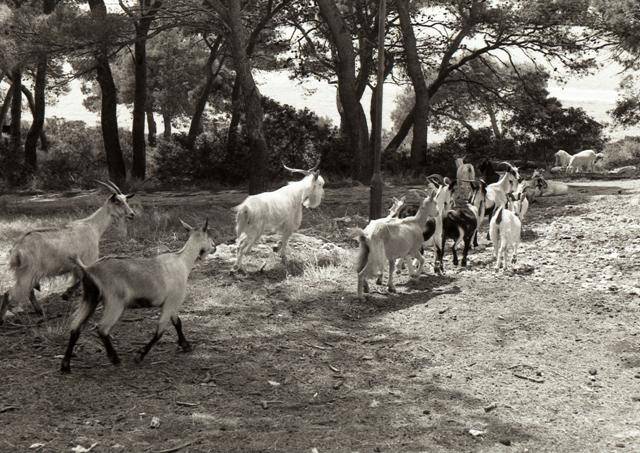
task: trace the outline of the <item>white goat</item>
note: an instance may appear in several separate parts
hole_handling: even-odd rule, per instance
[[[89,265],[99,258],[99,242],[102,235],[113,221],[122,217],[133,218],[135,214],[128,204],[128,200],[135,194],[124,195],[113,182],[105,183],[98,181],[113,193],[103,205],[89,217],[74,221],[61,228],[38,229],[27,232],[18,239],[10,252],[9,265],[15,275],[15,286],[5,294],[0,307],[0,324],[10,305],[17,304],[13,312],[23,311],[28,299],[36,312],[42,314],[42,309],[35,297],[33,289],[39,289],[40,279],[63,275],[74,271],[74,267],[70,260],[71,256],[77,256]],[[79,276],[73,272],[73,285],[62,295],[66,300],[79,284]]]
[[[281,233],[282,237],[279,246],[279,252],[285,267],[287,262],[286,251],[288,238],[301,226],[303,206],[309,208],[317,208],[323,199],[325,182],[318,170],[319,162],[310,170],[295,169],[284,166],[290,172],[301,173],[305,175],[304,179],[289,184],[274,191],[249,196],[239,205],[232,209],[236,210],[237,258],[233,271],[244,272],[242,262],[244,255],[250,251],[256,241],[265,233],[270,232]]]
[[[196,260],[201,259],[215,251],[215,245],[207,229],[208,220],[202,228],[193,228],[181,220],[182,225],[190,232],[189,238],[181,250],[177,252],[163,254],[150,258],[105,258],[89,266],[85,265],[78,256],[73,259],[81,272],[84,294],[83,300],[72,320],[70,339],[61,366],[61,372],[66,373],[70,372],[70,359],[82,327],[95,310],[98,304],[102,302],[104,311],[97,330],[105,348],[108,357],[114,365],[118,365],[120,360],[110,340],[109,334],[127,306],[134,304],[158,307],[162,307],[162,312],[153,338],[137,352],[135,359],[138,364],[161,337],[171,321],[178,335],[178,344],[184,352],[191,351],[191,346],[184,336],[178,312],[185,298],[187,280]]]
[[[511,210],[504,207],[499,208],[491,219],[490,224],[490,238],[494,246],[494,254],[496,258],[496,262],[495,269],[498,270],[502,264],[504,272],[508,270],[510,263],[515,263],[517,258],[517,252],[520,241],[521,233],[521,216],[522,204],[520,200],[509,202]]]
[[[463,158],[456,158],[455,161],[456,167],[457,193],[456,198],[467,200],[472,191],[470,181],[475,181],[476,177],[475,174],[475,170],[472,164],[464,163]]]
[[[435,217],[428,217],[423,228],[423,237],[422,252],[427,248],[432,248],[434,253],[434,272],[439,273],[443,272],[442,263],[439,259],[441,252],[443,229],[443,216],[449,209],[452,203],[453,193],[455,189],[456,183],[448,178],[443,178],[442,183],[435,181],[429,180],[429,187],[436,192],[433,197],[440,215]],[[411,216],[415,216],[420,206],[407,205],[398,211],[397,217],[404,218]],[[404,266],[404,259],[400,259],[396,262],[397,274],[400,274]],[[427,193],[420,191],[414,191],[425,198],[429,195]]]
[[[521,178],[517,167],[514,166],[507,162],[501,162],[508,167],[506,172],[502,174],[498,182],[490,184],[486,187],[485,201],[479,209],[479,214],[478,216],[482,224],[487,214],[491,217],[498,208],[506,206],[508,199],[507,194],[512,193],[517,190],[519,182]],[[477,180],[481,186],[486,184],[483,180]],[[480,230],[480,224],[478,224],[478,230]]]
[[[389,270],[388,291],[396,292],[393,282],[393,275],[396,259],[409,257],[418,259],[418,268],[415,273],[410,258],[406,262],[412,276],[419,275],[424,262],[420,250],[423,240],[423,231],[425,223],[428,217],[440,216],[435,202],[432,195],[428,195],[422,202],[416,215],[400,219],[393,219],[377,223],[370,234],[361,229],[355,229],[360,245],[360,249],[357,262],[358,286],[358,298],[362,299],[364,293],[369,291],[367,277],[378,276],[382,271],[386,262],[388,262]]]
[[[572,156],[567,151],[563,150],[559,150],[554,154],[555,158],[554,166],[557,167],[564,167],[566,168],[568,166]]]
[[[573,155],[570,160],[568,165],[567,172],[572,173],[579,171],[593,172],[596,161],[603,157],[603,153],[597,153],[593,150],[585,150]]]
[[[387,221],[392,218],[396,217],[404,205],[406,200],[406,196],[404,196],[399,199],[393,197],[393,205],[389,208],[389,212],[387,216],[383,218],[371,220],[364,230],[365,234],[370,236],[378,225]],[[376,280],[377,284],[382,284],[383,273],[381,269]]]

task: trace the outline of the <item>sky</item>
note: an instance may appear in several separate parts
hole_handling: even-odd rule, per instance
[[[568,83],[560,84],[552,80],[549,86],[550,93],[561,101],[564,106],[581,107],[601,123],[612,123],[607,111],[614,107],[617,95],[616,91],[621,78],[620,67],[614,64],[607,64],[599,71],[590,76],[579,78],[569,76]],[[335,124],[339,124],[339,116],[336,107],[336,86],[315,80],[308,80],[302,83],[290,79],[286,73],[281,72],[277,73],[257,72],[256,77],[261,93],[278,101],[301,109],[306,107],[321,116],[330,118]],[[99,120],[97,115],[83,108],[79,81],[74,81],[70,92],[59,99],[57,104],[48,107],[47,116],[57,116],[75,120],[82,120],[91,125],[97,125]],[[388,83],[384,86],[383,127],[390,130],[392,126],[390,116],[394,106],[394,100],[401,90],[400,86]],[[640,127],[620,129],[607,129],[607,133],[612,139],[622,138],[626,135],[640,135]],[[120,127],[130,128],[131,111],[120,105],[118,112]],[[368,114],[370,93],[368,89],[363,98],[364,111]],[[430,133],[430,138],[437,141],[440,137]],[[158,117],[159,128],[161,133],[162,123]]]

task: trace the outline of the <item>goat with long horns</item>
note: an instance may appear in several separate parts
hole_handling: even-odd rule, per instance
[[[84,263],[91,264],[98,260],[100,238],[114,220],[124,217],[131,219],[135,214],[127,202],[134,194],[125,195],[113,182],[96,181],[112,193],[101,207],[88,217],[71,222],[63,227],[35,229],[24,233],[15,243],[10,253],[9,266],[15,276],[15,285],[0,299],[0,324],[12,305],[12,314],[24,311],[28,300],[38,314],[43,314],[42,308],[35,298],[34,289],[40,289],[41,279],[72,273],[73,284],[62,296],[66,299],[79,286],[80,278],[70,258],[77,255]]]
[[[278,249],[285,268],[287,261],[286,253],[287,243],[292,233],[298,230],[301,224],[303,206],[309,208],[317,208],[323,199],[325,182],[318,169],[320,160],[314,167],[308,170],[291,168],[283,164],[284,168],[292,173],[301,173],[305,177],[301,180],[292,182],[274,191],[249,196],[239,205],[233,208],[236,212],[237,256],[234,271],[243,272],[243,258],[251,249],[255,243],[264,233],[281,233],[281,241]]]

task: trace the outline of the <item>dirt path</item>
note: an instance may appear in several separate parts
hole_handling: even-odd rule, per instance
[[[423,275],[417,282],[400,277],[397,294],[389,295],[379,286],[367,303],[354,301],[355,279],[349,263],[355,244],[346,240],[345,227],[363,221],[368,193],[366,188],[330,190],[320,210],[305,213],[304,234],[338,242],[341,250],[303,237],[294,246],[289,277],[266,245],[259,248],[248,263],[257,269],[266,261],[265,271],[240,278],[228,276],[231,249],[222,245],[216,258],[196,268],[182,313],[185,335],[197,346],[192,354],[177,353],[174,332],[169,332],[141,365],[133,364],[132,352],[152,335],[156,312],[130,309],[114,332],[114,343],[124,362],[118,369],[109,365],[95,332],[88,329],[81,337],[69,377],[57,372],[66,340],[66,316],[73,308],[59,299],[60,281],[45,288],[46,306],[53,319],[34,327],[4,326],[0,329],[0,451],[27,451],[32,444],[45,444],[31,451],[69,451],[73,446],[97,444],[92,451],[157,451],[188,444],[182,451],[198,452],[261,451],[389,451],[640,451],[640,181],[573,183],[569,196],[543,199],[531,207],[516,271],[512,276],[494,273],[491,251],[483,245],[471,253],[469,270],[454,269],[447,252],[446,276]],[[160,248],[176,248],[184,239],[173,217],[200,218],[206,214],[216,220],[221,243],[232,238],[230,207],[242,200],[242,193],[155,194],[141,197],[141,216],[126,232],[116,228],[104,239],[104,253],[153,253]],[[28,200],[11,197],[1,204],[9,214],[0,221],[0,251],[7,251],[16,235],[36,218],[45,223],[59,223],[95,207],[96,199],[51,197]],[[11,278],[2,267],[0,284],[7,285]],[[149,427],[153,416],[160,419],[160,428]],[[407,191],[398,187],[388,190],[389,196]]]

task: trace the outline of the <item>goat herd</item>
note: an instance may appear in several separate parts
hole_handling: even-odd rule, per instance
[[[102,302],[103,312],[97,330],[111,362],[116,366],[121,361],[110,340],[110,332],[128,305],[163,307],[156,329],[150,341],[138,351],[135,360],[140,362],[168,328],[170,321],[176,330],[180,347],[186,352],[192,348],[183,333],[178,312],[185,298],[188,277],[195,262],[214,252],[216,248],[205,223],[202,227],[193,227],[179,220],[190,235],[181,250],[148,258],[99,257],[99,239],[114,221],[121,218],[133,218],[135,214],[127,202],[134,194],[125,194],[112,182],[99,182],[112,193],[105,203],[91,215],[60,228],[36,229],[23,234],[10,251],[9,266],[15,276],[15,285],[0,298],[0,324],[7,317],[25,311],[28,300],[38,314],[44,314],[33,292],[45,278],[71,274],[74,284],[61,296],[67,300],[75,289],[82,285],[83,298],[71,321],[71,333],[61,366],[61,372],[70,372],[70,360],[83,325]],[[497,268],[509,269],[509,262],[515,261],[520,237],[521,223],[533,198],[549,188],[539,170],[528,181],[521,178],[518,168],[506,162],[500,163],[504,170],[500,176],[488,160],[478,167],[479,178],[473,166],[458,159],[456,179],[434,175],[428,176],[426,190],[413,190],[422,199],[418,204],[407,203],[406,196],[395,200],[387,217],[371,221],[365,228],[352,231],[360,244],[357,262],[358,298],[369,290],[367,279],[375,276],[381,285],[385,264],[389,265],[388,290],[394,293],[393,275],[406,266],[412,276],[419,275],[424,262],[423,253],[425,247],[432,248],[435,256],[434,271],[442,273],[445,242],[452,238],[453,265],[458,265],[457,244],[462,241],[464,245],[461,264],[465,267],[472,242],[477,246],[477,234],[485,217],[489,218],[489,234],[494,246]],[[273,232],[282,234],[277,250],[286,266],[288,238],[301,226],[303,207],[314,208],[319,206],[324,195],[324,180],[319,173],[319,163],[309,170],[284,167],[291,172],[304,174],[304,178],[273,191],[249,196],[236,208],[237,258],[232,272],[244,272],[242,259],[264,233]]]

